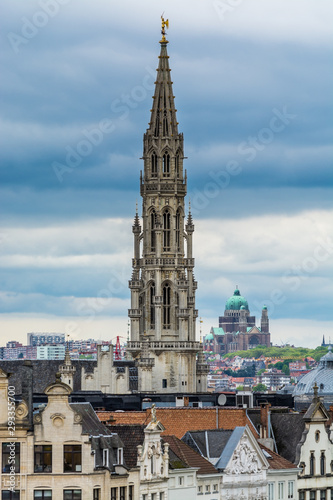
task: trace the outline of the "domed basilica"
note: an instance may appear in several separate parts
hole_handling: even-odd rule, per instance
[[[264,345],[268,347],[271,345],[270,340],[268,312],[266,306],[263,307],[262,311],[260,328],[255,325],[256,320],[255,316],[251,316],[247,300],[241,295],[237,286],[234,293],[226,302],[224,316],[219,317],[219,328],[212,327],[209,334],[204,337],[204,350],[214,352],[220,354],[224,354],[241,350],[245,350],[253,348],[259,345]]]

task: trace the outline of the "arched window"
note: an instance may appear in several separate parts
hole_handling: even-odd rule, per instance
[[[315,473],[315,459],[314,454],[315,453],[311,452],[310,457],[310,474],[312,477]]]
[[[176,234],[175,232],[176,239],[175,237],[177,251],[180,251],[180,214],[179,210],[177,210],[176,217]]]
[[[176,178],[179,178],[180,176],[180,157],[178,152],[175,158],[175,168]]]
[[[163,176],[165,177],[169,177],[170,175],[170,155],[167,153],[166,152],[163,156]]]
[[[154,305],[155,289],[155,283],[153,282],[150,287],[150,328],[153,329],[155,328],[155,309]]]
[[[320,463],[320,473],[323,477],[325,474],[325,452],[321,452]]]
[[[166,210],[163,215],[163,251],[170,251],[170,211]]]
[[[157,156],[155,152],[154,152],[151,157],[151,176],[153,177],[157,177]]]
[[[171,327],[170,322],[171,302],[171,291],[170,286],[169,284],[165,284],[163,288],[163,329],[168,329]]]
[[[150,218],[150,248],[151,252],[155,252],[156,246],[155,226],[156,218],[156,214],[154,209],[151,213]]]

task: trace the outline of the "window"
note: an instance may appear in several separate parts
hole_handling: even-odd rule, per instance
[[[133,485],[129,485],[129,493],[128,500],[134,500],[134,487]]]
[[[320,490],[320,500],[326,500],[326,490]]]
[[[323,451],[321,452],[320,463],[320,473],[321,475],[325,475],[325,468],[326,470],[325,463],[325,452]]]
[[[118,448],[117,451],[117,463],[119,464],[123,464],[123,448]]]
[[[152,283],[150,287],[150,326],[152,329],[155,328],[155,308],[154,304],[155,290],[155,283]]]
[[[154,252],[156,248],[155,228],[156,218],[156,214],[154,210],[151,213],[150,218],[151,244],[150,243],[151,248],[151,252]]]
[[[315,461],[314,452],[311,452],[310,457],[310,474],[312,477],[315,473]]]
[[[299,493],[299,500],[305,500],[305,492],[304,490],[300,490]]]
[[[117,495],[117,488],[113,487],[111,489],[111,500],[118,500]]]
[[[124,487],[120,487],[120,491],[119,500],[126,500],[126,487],[122,486]]]
[[[5,473],[13,472],[18,473],[20,472],[20,443],[15,443],[2,443],[2,472]],[[12,469],[15,468],[15,470]]]
[[[206,485],[205,487],[205,491],[206,493],[210,493],[210,485]]]
[[[274,500],[274,483],[268,483],[268,500]]]
[[[315,434],[315,441],[318,442],[319,442],[320,438],[320,431],[316,431]]]
[[[156,493],[151,493],[151,500],[156,500]]]
[[[178,478],[178,485],[183,485],[184,483],[184,478],[185,477],[181,476],[179,477]]]
[[[167,284],[163,286],[163,329],[168,329],[171,327],[170,322],[171,299],[171,291],[170,286],[171,285]]]
[[[2,494],[1,499],[4,500],[20,500],[20,491],[12,491],[4,490],[6,491],[2,491]]]
[[[35,445],[34,450],[34,473],[47,472],[52,472],[52,445]]]
[[[105,467],[109,467],[109,449],[103,449],[103,466]]]
[[[293,499],[294,497],[294,481],[288,481],[288,499]]]
[[[152,177],[157,177],[157,157],[155,152],[154,152],[151,157],[151,169]]]
[[[310,490],[310,500],[316,500],[316,490]]]
[[[218,492],[218,484],[214,484],[213,487],[213,491],[214,493]]]
[[[64,490],[63,500],[81,500],[82,496],[81,490],[74,489],[76,490]]]
[[[81,449],[81,445],[64,445],[64,472],[82,472]],[[67,490],[70,491],[82,491],[80,490]],[[76,499],[76,497],[72,497],[74,498]],[[63,499],[66,500],[68,499]]]
[[[180,214],[179,210],[177,210],[176,217],[176,245],[177,251],[180,251]]]
[[[52,490],[34,490],[34,500],[52,500]]]
[[[101,490],[98,488],[94,488],[93,493],[93,500],[101,500]]]
[[[162,388],[167,388],[167,379],[162,379]]]
[[[164,492],[160,492],[159,496],[159,500],[164,500]]]
[[[284,482],[278,482],[278,500],[283,500],[284,498]]]
[[[170,251],[170,211],[166,210],[163,215],[163,251]]]
[[[170,157],[168,153],[165,153],[163,156],[163,176],[165,177],[169,177],[170,175]]]
[[[330,496],[331,500],[333,500],[333,488],[330,490],[331,492]]]
[[[179,157],[180,159],[178,152],[175,158],[175,166],[176,178],[179,178],[180,177],[179,162]]]
[[[201,495],[203,494],[202,490],[202,486],[198,486],[198,494]]]

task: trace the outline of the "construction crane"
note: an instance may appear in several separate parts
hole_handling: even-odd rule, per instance
[[[117,335],[119,336],[114,337],[111,341],[112,342],[115,338],[116,340],[116,341],[114,353],[114,360],[121,360],[122,358],[122,350],[120,342],[120,338],[126,338],[122,336]]]

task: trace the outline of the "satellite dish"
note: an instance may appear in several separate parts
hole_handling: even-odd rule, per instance
[[[222,406],[225,405],[227,399],[225,394],[220,394],[218,398],[218,405]]]

